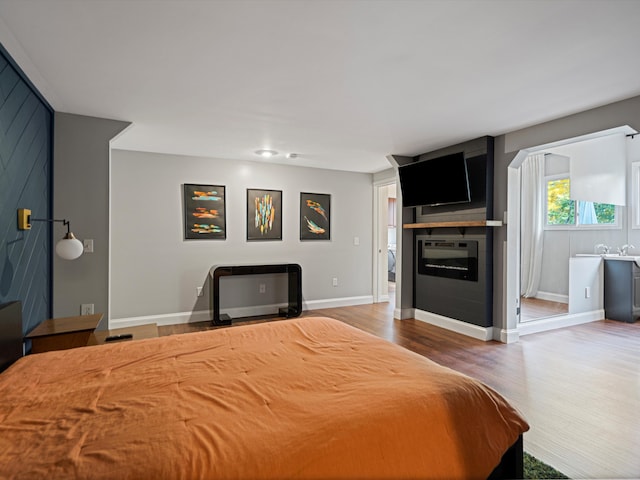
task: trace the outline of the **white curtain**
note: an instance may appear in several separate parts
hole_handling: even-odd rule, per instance
[[[522,185],[521,198],[521,295],[528,297],[535,297],[539,288],[542,264],[545,205],[544,170],[544,154],[529,155],[522,165],[521,170]]]

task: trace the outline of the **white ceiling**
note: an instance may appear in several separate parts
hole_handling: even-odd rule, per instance
[[[255,150],[267,147],[281,152],[274,162],[373,173],[389,167],[386,154],[414,155],[484,135],[496,135],[640,94],[640,65],[636,53],[640,40],[640,1],[410,0],[236,0],[202,1],[174,0],[0,0],[0,41],[57,111],[130,121],[135,125],[113,143],[115,148],[256,161]],[[283,157],[290,151],[300,155],[294,161]]]

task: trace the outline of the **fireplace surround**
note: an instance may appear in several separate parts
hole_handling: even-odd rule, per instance
[[[413,265],[413,306],[416,310],[463,322],[487,329],[493,326],[493,227],[495,223],[493,212],[493,175],[494,139],[487,136],[403,160],[405,164],[440,157],[456,152],[463,152],[468,168],[471,201],[467,204],[420,207],[411,208],[415,224],[403,226],[404,235],[412,235]]]
[[[414,279],[414,292],[415,308],[482,327],[492,327],[492,303],[489,296],[493,283],[488,281],[492,273],[491,265],[487,265],[487,232],[480,228],[465,232],[464,236],[448,228],[446,233],[439,229],[431,234],[418,234],[415,239],[416,249],[415,255],[416,265]]]

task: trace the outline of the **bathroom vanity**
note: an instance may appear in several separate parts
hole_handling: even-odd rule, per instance
[[[630,256],[604,256],[604,299],[605,317],[608,319],[632,323],[636,321],[640,316],[640,267],[638,264],[640,257]]]

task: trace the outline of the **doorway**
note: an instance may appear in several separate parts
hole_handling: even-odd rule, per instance
[[[540,269],[554,267],[553,274],[547,275],[546,279],[560,282],[557,291],[550,288],[551,282],[542,285],[533,296],[539,298],[542,308],[538,310],[536,305],[527,305],[528,301],[522,296],[523,283],[528,276],[523,270],[522,258],[527,248],[523,231],[527,230],[524,224],[532,221],[525,219],[525,200],[530,198],[523,191],[523,163],[531,156],[549,154],[541,160],[547,164],[548,171],[543,180],[547,190],[556,181],[555,177],[563,177],[556,171],[561,163],[558,158],[565,153],[567,148],[580,143],[609,136],[634,132],[628,126],[604,131],[526,149],[519,152],[508,167],[508,194],[506,298],[507,343],[512,332],[527,334],[596,320],[603,317],[603,308],[589,298],[589,293],[576,294],[577,290],[570,283],[570,267],[576,255],[594,253],[594,246],[604,239],[611,244],[623,243],[628,234],[624,224],[625,215],[620,212],[623,224],[615,229],[604,230],[602,226],[590,225],[586,229],[568,228],[549,229],[549,211],[543,211],[546,227],[544,242],[549,248]],[[542,200],[548,209],[550,200],[545,190]],[[577,213],[582,202],[577,201],[574,208]],[[508,308],[512,301],[517,308]],[[565,255],[559,260],[560,254]]]
[[[397,240],[397,189],[395,180],[381,183],[374,185],[374,193],[376,209],[375,219],[374,266],[374,303],[385,302],[395,303]]]

